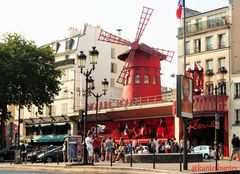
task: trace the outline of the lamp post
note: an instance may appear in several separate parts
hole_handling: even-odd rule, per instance
[[[92,95],[96,98],[96,108],[95,123],[95,130],[96,128],[95,132],[96,136],[97,136],[97,129],[98,115],[98,102],[99,98],[103,96],[104,95],[106,95],[106,91],[107,93],[109,83],[106,79],[106,77],[103,82],[102,80],[102,91],[104,91],[100,94],[96,93],[96,94],[91,91],[90,91]],[[94,90],[94,85],[93,88]]]
[[[217,85],[216,84],[214,88],[215,94],[215,133],[214,137],[215,149],[215,170],[219,170],[217,169],[218,163],[218,157],[219,159],[218,153],[219,149],[218,151],[218,129],[220,129],[220,122],[219,117],[217,113],[218,113],[217,102],[218,93],[218,89],[224,85],[224,82],[221,83]]]
[[[85,77],[86,88],[85,91],[85,109],[83,123],[83,154],[82,152],[83,157],[82,160],[83,164],[88,164],[87,153],[86,145],[85,143],[85,139],[87,135],[87,118],[88,100],[88,95],[89,91],[92,87],[94,82],[90,75],[95,68],[95,64],[97,64],[98,57],[99,53],[96,49],[96,47],[91,47],[94,49],[91,51],[89,51],[90,64],[92,64],[92,68],[89,70],[83,71],[86,65],[86,60],[87,56],[82,52],[84,51],[80,51],[80,55],[77,55],[78,66],[80,69],[80,73],[84,75]]]

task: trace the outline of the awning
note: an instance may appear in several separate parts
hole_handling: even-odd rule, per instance
[[[35,143],[50,142],[63,142],[64,140],[67,136],[68,135],[65,134],[61,135],[48,135],[34,136],[33,139]]]
[[[200,64],[196,62],[193,62],[189,65],[188,65],[186,69],[188,70],[186,71],[203,71],[203,69]]]

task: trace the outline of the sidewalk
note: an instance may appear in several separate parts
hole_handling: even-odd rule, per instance
[[[133,163],[131,168],[129,163],[113,163],[112,167],[110,166],[110,162],[100,162],[93,165],[85,166],[72,165],[72,166],[66,165],[69,163],[59,163],[59,165],[56,163],[45,164],[41,163],[33,163],[29,162],[26,164],[20,164],[0,163],[0,170],[20,170],[39,171],[48,172],[71,173],[100,173],[104,174],[109,173],[129,173],[134,174],[132,173],[140,174],[147,173],[151,174],[158,173],[169,173],[200,173],[211,172],[209,171],[215,172],[215,160],[208,161],[199,163],[188,163],[188,170],[180,172],[180,163],[155,163],[155,170],[152,163]],[[240,161],[236,161],[220,160],[218,163],[219,171],[225,170],[223,171],[239,170],[240,174]]]

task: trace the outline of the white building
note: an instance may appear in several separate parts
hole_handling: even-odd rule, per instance
[[[126,51],[129,47],[98,41],[101,28],[97,26],[93,26],[86,24],[81,32],[75,28],[69,28],[69,37],[55,41],[42,46],[51,46],[55,53],[55,63],[56,67],[62,70],[63,74],[61,79],[62,85],[58,96],[56,96],[54,103],[48,107],[44,107],[42,114],[38,113],[35,106],[32,107],[30,112],[25,108],[21,110],[20,115],[23,120],[23,124],[21,124],[20,134],[24,136],[35,135],[39,135],[35,140],[39,139],[41,135],[52,134],[68,134],[75,135],[79,133],[78,131],[79,121],[81,113],[80,112],[85,106],[85,77],[80,72],[80,70],[76,64],[77,60],[77,56],[82,50],[87,56],[87,64],[83,71],[90,70],[92,67],[89,62],[89,50],[91,50],[94,45],[99,52],[98,62],[95,66],[95,69],[91,75],[94,80],[95,90],[92,92],[101,94],[101,82],[106,78],[109,83],[109,87],[107,93],[100,98],[99,101],[104,100],[116,100],[122,98],[122,85],[116,83],[116,81],[123,65],[123,62],[117,59],[118,55]],[[95,103],[96,101],[94,96],[88,96],[88,103]],[[18,113],[16,108],[15,120],[18,120]],[[46,127],[45,133],[42,129]],[[63,129],[68,130],[63,133]],[[50,130],[54,127],[54,131]]]
[[[224,118],[224,138],[228,139],[229,147],[231,146],[231,140],[233,132],[240,135],[240,94],[240,42],[240,34],[239,30],[240,26],[239,20],[240,16],[240,0],[229,1],[229,6],[224,7],[201,13],[187,8],[188,13],[186,15],[186,40],[185,44],[186,62],[186,67],[184,67],[183,44],[183,33],[182,31],[183,23],[182,19],[178,37],[178,69],[180,74],[183,74],[185,68],[193,62],[196,62],[202,66],[204,70],[204,93],[201,95],[214,95],[214,87],[217,87],[222,81],[224,85],[218,89],[218,95],[228,95],[228,100],[227,109],[228,107],[227,119]]]

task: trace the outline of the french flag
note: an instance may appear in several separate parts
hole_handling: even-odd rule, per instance
[[[178,19],[181,19],[182,14],[183,2],[185,0],[179,0],[178,5],[177,12],[176,10],[176,15]]]

